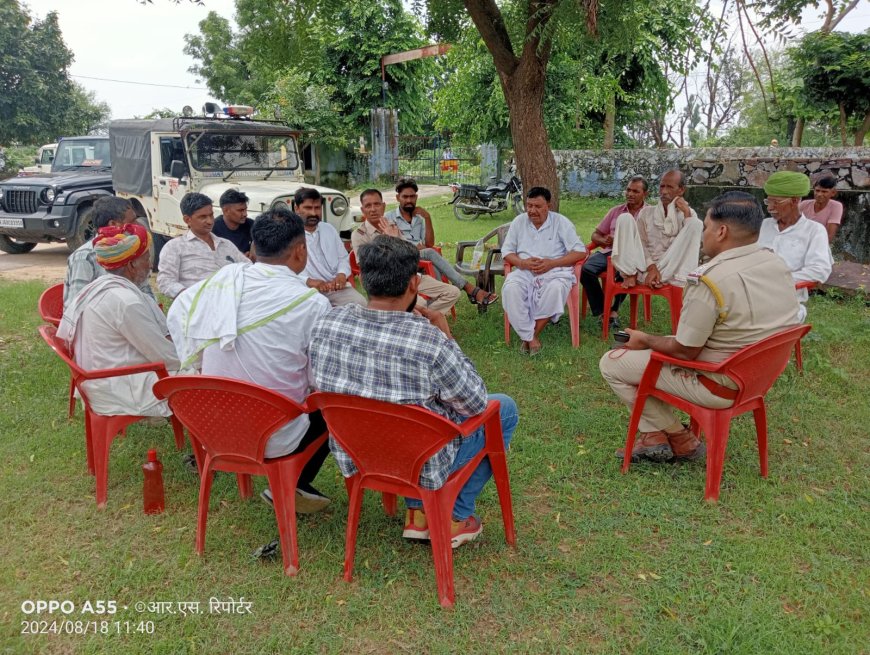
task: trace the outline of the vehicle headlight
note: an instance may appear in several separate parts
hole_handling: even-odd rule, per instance
[[[332,201],[330,205],[331,210],[334,215],[341,216],[346,212],[348,207],[348,203],[347,199],[342,196],[336,196]]]
[[[272,210],[281,209],[289,211],[293,211],[292,210],[288,203],[282,200],[279,200],[272,205]]]
[[[48,203],[51,203],[55,200],[56,192],[54,188],[49,187],[43,190],[42,195],[43,199]]]

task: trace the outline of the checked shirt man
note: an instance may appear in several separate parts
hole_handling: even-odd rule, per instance
[[[381,235],[360,248],[359,264],[369,301],[367,306],[349,305],[335,308],[314,326],[309,353],[315,386],[322,391],[354,395],[394,403],[418,405],[458,423],[483,411],[489,398],[500,400],[502,427],[505,445],[509,444],[518,420],[516,405],[508,396],[498,394],[488,396],[485,385],[472,363],[453,340],[443,314],[423,307],[414,310],[419,282],[416,273],[420,257],[415,247],[400,238]],[[452,547],[474,539],[483,531],[480,520],[475,514],[475,500],[493,473],[488,459],[483,459],[460,492],[453,509]],[[440,489],[451,473],[467,463],[484,445],[483,429],[468,437],[455,439],[427,461],[421,472],[420,485],[427,489]],[[406,498],[406,521],[403,537],[426,540],[430,535],[420,499]],[[332,439],[329,446],[343,475],[350,478],[356,471],[354,462]]]

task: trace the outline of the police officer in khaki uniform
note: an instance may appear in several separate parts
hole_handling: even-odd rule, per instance
[[[631,408],[652,350],[686,360],[719,362],[741,349],[798,323],[798,307],[790,271],[778,256],[755,245],[764,215],[757,201],[746,192],[726,192],[714,200],[704,222],[702,241],[704,252],[712,259],[691,274],[684,292],[682,313],[675,336],[655,336],[636,330],[628,330],[631,336],[624,349],[616,349],[605,354],[599,362],[602,375],[617,395]],[[632,451],[632,460],[701,459],[706,453],[705,445],[680,423],[670,406],[655,398],[647,398],[639,425],[641,433]],[[705,407],[724,408],[734,403],[736,385],[724,375],[705,374],[665,364],[658,379],[657,388]]]

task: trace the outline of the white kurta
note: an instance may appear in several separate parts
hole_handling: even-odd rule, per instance
[[[177,298],[169,312],[169,327],[186,359],[190,352],[200,349],[202,374],[226,377],[252,382],[302,403],[308,395],[311,387],[308,364],[308,347],[314,323],[330,309],[329,301],[285,266],[257,263],[252,265],[238,264],[225,267],[208,280],[185,291]],[[310,424],[307,415],[303,414],[275,432],[266,445],[265,458],[279,457],[295,450]]]
[[[58,335],[72,345],[74,360],[87,371],[163,361],[169,373],[178,372],[179,363],[173,344],[165,337],[168,333],[165,318],[154,300],[125,278],[112,274],[99,277],[79,293],[65,311]],[[170,416],[171,412],[166,402],[157,400],[151,389],[157,378],[155,372],[132,375],[85,382],[83,386],[94,412],[105,415]]]
[[[795,282],[804,281],[826,282],[831,273],[833,261],[826,229],[820,224],[801,215],[796,223],[780,231],[775,218],[769,216],[762,223],[757,243],[761,247],[771,250],[782,258],[791,272]],[[806,320],[806,309],[804,305],[808,298],[807,289],[800,289],[796,293],[801,306],[800,321]]]
[[[535,321],[542,318],[549,318],[554,321],[562,315],[571,287],[576,281],[572,267],[558,267],[538,276],[530,271],[514,268],[507,277],[502,289],[502,304],[509,321],[522,341],[529,341],[533,338]],[[539,229],[534,226],[526,213],[521,214],[513,220],[502,245],[502,257],[513,253],[522,258],[537,257],[551,259],[560,258],[573,251],[585,252],[585,247],[578,237],[574,226],[568,218],[555,212],[549,212],[547,218]]]
[[[687,274],[696,268],[699,262],[703,223],[692,209],[690,217],[684,217],[671,203],[666,216],[660,203],[655,206],[645,207],[639,212],[636,219],[626,213],[617,218],[615,227],[612,260],[615,268],[624,275],[638,275],[641,283],[645,282],[646,270],[654,263],[659,271],[663,282],[684,287]]]

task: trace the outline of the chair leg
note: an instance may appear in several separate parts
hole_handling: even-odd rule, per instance
[[[682,289],[678,287],[674,287],[668,298],[671,317],[671,323],[672,333],[676,334],[681,312],[682,302]]]
[[[109,452],[111,441],[104,432],[104,430],[96,429],[93,435],[93,458],[94,470],[96,482],[96,500],[98,509],[105,509],[107,502],[107,489]]]
[[[253,496],[253,490],[252,479],[249,474],[236,474],[238,490],[241,498],[249,498]]]
[[[356,539],[364,489],[361,483],[359,474],[351,478],[346,478],[349,494],[348,516],[346,530],[345,558],[344,567],[344,579],[348,582],[352,581],[353,568],[355,556]]]
[[[73,380],[71,376],[69,387],[68,419],[72,419],[74,417],[76,400],[75,395],[75,386]]]
[[[651,322],[651,296],[644,293],[644,319],[646,323]]]
[[[710,430],[707,434],[707,446],[706,477],[705,500],[713,502],[718,500],[722,475],[724,466],[725,453],[730,429],[730,416],[724,412],[717,412]]]
[[[766,409],[762,399],[761,406],[753,411],[756,428],[759,455],[760,473],[765,479],[768,475],[768,454],[767,431]]]
[[[295,493],[298,476],[301,470],[291,464],[286,463],[269,469],[268,478],[273,497],[273,503],[278,526],[285,574],[292,577],[296,575],[299,569],[298,546],[295,507]]]
[[[493,471],[493,479],[497,489],[504,526],[506,542],[513,547],[516,542],[516,534],[512,504],[512,500],[509,477],[505,454],[502,452],[494,453],[490,452],[487,456]]]
[[[795,344],[794,354],[795,354],[796,367],[799,374],[800,375],[804,374],[803,373],[802,353],[801,340],[798,340]]]
[[[211,458],[206,455],[204,465],[204,470],[201,475],[200,487],[198,503],[198,507],[197,528],[195,540],[195,549],[198,555],[202,555],[204,551],[207,521],[209,508],[210,493],[214,475],[214,472],[211,467]]]
[[[175,416],[171,416],[170,421],[174,435],[175,443],[177,450],[183,450],[185,442],[184,429],[182,425]]]
[[[439,601],[442,607],[454,607],[455,595],[453,575],[453,556],[450,535],[450,509],[441,507],[435,494],[422,494],[424,507],[430,532],[430,541],[435,569],[436,583]]]
[[[624,448],[624,455],[621,470],[623,474],[627,473],[631,463],[631,453],[633,449],[641,415],[647,398],[647,394],[638,394],[635,400],[630,419],[627,431],[627,436]]]
[[[505,341],[506,345],[510,345],[510,325],[507,314],[505,311],[504,316],[504,331]]]
[[[383,492],[382,495],[382,503],[386,514],[390,516],[396,516],[397,512],[397,499],[396,495],[391,493]]]
[[[95,471],[94,457],[92,429],[90,418],[90,413],[86,409],[85,414],[85,424],[86,452],[88,471],[90,475],[95,476],[96,472]]]
[[[572,348],[579,348],[580,343],[579,320],[579,292],[572,289],[569,298],[568,307],[570,330],[571,328]]]
[[[580,307],[581,315],[580,313],[582,319],[585,319],[587,312],[587,308],[588,302],[587,295],[585,289],[583,289],[581,295],[581,302]]]
[[[637,329],[638,296],[637,294],[629,294],[630,312],[629,323],[630,329]]]

